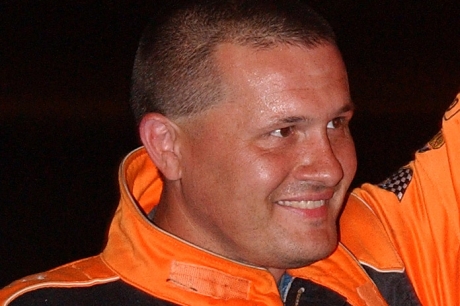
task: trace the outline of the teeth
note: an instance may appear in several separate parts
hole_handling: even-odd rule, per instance
[[[326,201],[322,200],[318,200],[320,201],[278,201],[277,204],[284,206],[292,207],[302,209],[312,209],[317,208],[324,205]]]

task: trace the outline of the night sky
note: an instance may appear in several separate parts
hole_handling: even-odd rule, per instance
[[[128,105],[130,74],[138,39],[151,14],[158,6],[159,1],[0,1],[0,271],[0,287],[21,276],[38,272],[75,259],[99,253],[103,245],[108,224],[117,204],[118,195],[116,178],[117,166],[125,154],[139,145],[135,126]],[[365,181],[377,182],[409,160],[414,150],[421,146],[437,131],[442,113],[460,88],[460,5],[458,1],[387,1],[317,0],[310,3],[333,24],[349,73],[352,96],[357,106],[357,114],[353,129],[358,152],[359,168],[355,185]]]

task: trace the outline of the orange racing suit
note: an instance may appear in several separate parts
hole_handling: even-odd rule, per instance
[[[460,305],[460,223],[459,203],[460,195],[460,105],[458,97],[444,115],[442,131],[417,153],[414,160],[380,185],[365,184],[351,193],[340,220],[340,242],[335,252],[327,258],[304,268],[287,270],[288,282],[281,291],[270,273],[265,269],[240,263],[206,251],[166,232],[152,224],[147,215],[159,201],[162,185],[161,177],[142,147],[127,156],[120,167],[119,175],[121,199],[110,228],[107,245],[101,254],[19,280],[0,290],[0,302],[4,305],[244,305],[428,305]]]

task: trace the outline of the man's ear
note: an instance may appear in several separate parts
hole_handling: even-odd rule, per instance
[[[176,180],[181,177],[180,156],[180,152],[178,142],[178,127],[166,117],[157,113],[148,113],[143,118],[139,126],[139,131],[141,140],[149,155],[152,160],[157,167],[168,180]]]

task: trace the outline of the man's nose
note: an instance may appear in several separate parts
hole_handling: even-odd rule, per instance
[[[294,170],[293,174],[296,179],[301,180],[315,182],[331,187],[335,186],[340,182],[344,175],[342,166],[337,156],[337,149],[331,143],[327,135],[321,135],[320,137],[307,141],[302,145],[302,149],[300,155],[298,158],[299,163]]]

